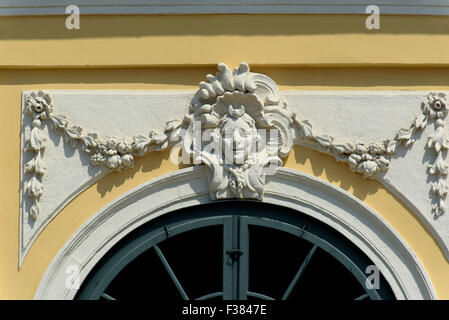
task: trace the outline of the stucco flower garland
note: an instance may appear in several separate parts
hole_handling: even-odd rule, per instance
[[[278,104],[279,93],[273,80],[264,75],[251,73],[246,63],[241,63],[239,67],[232,70],[221,62],[217,67],[218,71],[215,76],[210,74],[206,76],[206,81],[202,81],[199,85],[199,89],[193,97],[188,114],[184,115],[183,119],[177,119],[167,122],[164,131],[150,131],[148,136],[140,135],[122,138],[110,137],[104,137],[96,133],[90,132],[85,135],[86,129],[72,123],[64,116],[53,113],[52,99],[48,94],[41,91],[28,94],[26,101],[26,108],[34,119],[39,120],[37,124],[33,121],[31,139],[39,137],[39,147],[28,149],[33,152],[34,159],[38,161],[42,160],[42,153],[39,148],[44,148],[46,139],[44,133],[40,128],[42,124],[40,120],[45,120],[49,123],[55,132],[64,136],[64,141],[73,148],[80,145],[83,152],[91,155],[91,164],[95,166],[105,166],[112,171],[118,171],[134,167],[134,156],[142,156],[152,151],[165,149],[181,141],[181,130],[188,130],[193,120],[198,116],[207,117],[208,110],[211,106],[203,103],[212,101],[227,93],[240,92],[261,94],[267,104]],[[42,178],[44,171],[37,172],[25,184],[25,194],[33,200],[34,204],[29,216],[36,221],[40,211],[38,201],[43,191]],[[281,156],[286,156],[292,144],[291,131],[282,135],[283,137],[279,152]],[[270,105],[265,112],[269,115],[268,122],[277,123],[281,120],[275,115],[278,111],[282,114],[287,112]],[[32,170],[24,170],[28,173],[32,173]]]
[[[446,127],[445,121],[448,111],[448,107],[446,97],[441,93],[439,94],[432,94],[428,96],[429,103],[425,104],[424,107],[425,120],[430,119],[435,120],[436,134],[430,137],[429,138],[427,147],[435,151],[437,155],[434,163],[428,166],[429,172],[431,175],[436,176],[436,182],[433,182],[431,186],[431,191],[436,195],[436,203],[432,205],[432,212],[438,216],[447,211],[447,208],[444,201],[449,189],[447,181],[448,166],[445,160],[449,146],[449,136]]]
[[[431,191],[436,197],[435,204],[432,205],[432,212],[437,216],[442,214],[448,210],[444,202],[449,189],[446,179],[449,169],[445,161],[445,155],[449,146],[449,135],[446,129],[445,121],[448,111],[447,96],[443,93],[429,93],[422,103],[422,114],[418,115],[411,123],[409,128],[401,128],[393,138],[380,142],[368,144],[356,143],[356,144],[336,142],[334,138],[330,136],[317,134],[313,132],[311,124],[306,120],[302,120],[296,115],[295,122],[300,129],[301,138],[322,152],[333,155],[337,161],[347,162],[352,171],[362,174],[364,178],[368,178],[372,177],[379,172],[388,170],[390,163],[391,156],[397,153],[399,145],[407,148],[411,146],[415,141],[414,137],[417,132],[425,129],[429,122],[434,121],[436,129],[436,135],[429,137],[427,147],[436,153],[435,162],[428,166],[429,174],[436,177],[436,182],[431,183]]]
[[[32,203],[29,214],[32,219],[36,219],[40,213],[39,200],[43,192],[42,176],[46,170],[43,159],[43,153],[46,146],[46,138],[41,128],[43,120],[47,120],[52,110],[51,99],[49,95],[41,91],[36,94],[33,92],[28,96],[26,106],[26,112],[32,116],[33,120],[31,124],[32,128],[25,142],[25,148],[33,153],[33,157],[25,164],[24,171],[27,173],[31,174],[31,178],[24,183],[24,192],[27,197],[31,199]]]
[[[180,133],[182,129],[188,129],[193,119],[198,115],[207,116],[208,105],[198,101],[214,100],[228,92],[254,92],[262,89],[268,93],[266,100],[270,104],[277,103],[277,93],[272,91],[274,86],[261,86],[261,76],[269,85],[272,80],[263,75],[251,73],[247,64],[243,63],[233,71],[223,64],[219,64],[216,76],[207,75],[206,82],[201,82],[198,90],[193,99],[188,114],[181,120],[168,121],[164,131],[151,131],[148,136],[140,135],[125,138],[105,137],[93,132],[89,132],[77,125],[72,124],[65,116],[53,113],[52,97],[42,91],[30,93],[26,98],[26,112],[33,118],[29,135],[26,139],[25,149],[33,153],[32,159],[25,164],[24,171],[29,175],[24,184],[24,194],[33,201],[28,214],[34,221],[39,215],[39,199],[43,192],[42,177],[45,171],[43,155],[47,139],[42,128],[44,122],[50,125],[56,133],[64,136],[64,141],[73,148],[80,146],[82,151],[91,155],[91,164],[95,166],[104,166],[114,172],[134,167],[134,157],[141,156],[155,150],[163,150],[176,143],[181,139]],[[395,154],[400,146],[409,147],[414,143],[416,132],[424,129],[433,120],[436,129],[435,135],[429,138],[427,148],[435,152],[435,161],[428,166],[429,174],[435,178],[430,190],[436,198],[431,211],[437,216],[443,214],[447,209],[444,201],[449,189],[446,179],[449,169],[445,161],[445,157],[449,146],[449,135],[444,121],[448,112],[447,97],[442,93],[429,93],[422,105],[422,113],[413,120],[408,128],[400,129],[393,138],[383,141],[369,144],[338,142],[331,136],[314,132],[310,123],[284,108],[283,115],[288,115],[299,128],[300,139],[318,150],[332,155],[339,161],[347,162],[351,170],[361,174],[366,178],[370,178],[379,172],[389,170],[391,156]],[[281,146],[279,153],[281,157],[285,157],[291,149]],[[284,146],[290,146],[291,134]]]
[[[33,158],[25,164],[25,172],[33,175],[24,183],[24,194],[33,201],[29,214],[32,219],[36,220],[40,212],[39,199],[43,192],[42,177],[45,171],[42,155],[47,138],[42,128],[42,121],[49,123],[54,131],[64,137],[64,142],[75,148],[80,145],[82,151],[91,155],[91,165],[96,166],[105,166],[112,171],[119,171],[134,167],[134,157],[143,155],[154,150],[163,150],[169,146],[171,137],[178,134],[182,121],[178,120],[169,121],[166,125],[164,132],[151,130],[148,136],[139,135],[132,137],[119,138],[115,137],[103,137],[96,133],[91,132],[84,134],[86,130],[76,125],[71,124],[65,116],[53,113],[53,107],[51,97],[46,93],[40,91],[31,93],[26,100],[26,111],[33,117],[31,134],[26,140],[26,150],[33,152]],[[172,142],[176,142],[178,138],[172,138]]]

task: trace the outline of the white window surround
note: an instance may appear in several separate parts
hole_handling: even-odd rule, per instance
[[[97,0],[40,0],[36,1],[30,0],[0,0],[0,16],[35,15],[65,15],[66,7],[70,5],[79,5],[81,14],[234,14],[365,14],[366,6],[375,5],[379,6],[381,14],[404,15],[449,15],[449,0],[379,0],[375,1],[357,0],[334,1],[330,0],[283,0],[279,1],[271,0],[229,0],[225,1],[213,0]]]
[[[389,283],[397,299],[437,299],[435,291],[428,275],[423,266],[409,246],[385,220],[376,212],[350,193],[323,180],[295,170],[282,168],[274,175],[268,178],[267,188],[263,202],[291,208],[313,217],[335,229],[345,236],[364,252],[379,268]],[[63,246],[47,268],[35,295],[34,299],[73,299],[78,290],[66,288],[67,275],[65,271],[68,266],[76,265],[79,269],[80,283],[84,280],[95,265],[113,245],[137,227],[171,211],[213,201],[209,197],[206,168],[202,167],[190,167],[150,180],[114,199],[82,225]]]

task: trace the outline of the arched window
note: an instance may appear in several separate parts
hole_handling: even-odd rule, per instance
[[[311,217],[291,209],[254,201],[222,201],[181,209],[151,221],[135,230],[122,239],[97,263],[83,283],[76,297],[80,299],[144,299],[148,301],[186,299],[198,300],[211,299],[239,300],[278,299],[296,300],[315,299],[351,300],[358,299],[394,299],[394,295],[388,283],[367,256],[351,242],[332,228]]]

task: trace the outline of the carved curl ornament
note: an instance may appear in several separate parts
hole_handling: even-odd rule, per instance
[[[274,81],[265,75],[250,72],[247,63],[241,63],[239,67],[232,70],[220,63],[216,75],[207,75],[192,99],[188,112],[183,118],[168,121],[163,131],[151,131],[147,136],[139,135],[128,137],[106,137],[71,123],[65,116],[56,114],[50,95],[40,91],[29,94],[26,98],[26,112],[32,117],[31,128],[25,147],[34,156],[25,165],[24,195],[31,201],[29,216],[35,220],[39,214],[39,199],[44,189],[42,178],[45,172],[44,152],[46,141],[43,126],[50,125],[56,133],[64,136],[64,141],[73,148],[79,147],[82,152],[89,154],[92,166],[103,166],[112,171],[121,171],[134,166],[134,157],[141,156],[153,151],[162,150],[175,145],[181,145],[183,160],[188,159],[194,163],[206,165],[209,169],[209,190],[212,199],[241,198],[262,199],[266,175],[274,173],[277,167],[282,165],[282,159],[288,155],[293,144],[293,126],[297,127],[301,141],[318,150],[332,155],[339,161],[347,162],[351,170],[370,178],[379,172],[389,170],[391,156],[397,153],[399,147],[407,148],[413,144],[417,132],[426,128],[427,124],[434,122],[435,135],[429,138],[427,148],[435,154],[435,161],[428,166],[429,175],[436,177],[436,182],[432,183],[430,192],[435,195],[435,202],[432,206],[433,213],[438,216],[447,210],[444,200],[449,188],[446,179],[448,167],[444,160],[449,144],[449,137],[445,123],[448,109],[446,96],[442,93],[429,93],[422,103],[422,113],[413,120],[408,128],[401,129],[390,139],[369,144],[341,142],[330,136],[315,132],[309,122],[289,110]]]

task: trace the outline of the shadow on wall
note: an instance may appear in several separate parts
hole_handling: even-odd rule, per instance
[[[337,163],[333,157],[301,146],[294,146],[293,150],[285,162],[285,167],[296,168],[295,163],[301,164],[307,168],[310,168],[314,175],[337,185],[343,189],[353,194],[361,200],[365,200],[368,195],[376,193],[379,189],[379,182],[375,181],[375,180],[363,179],[361,175],[351,171],[346,163]]]
[[[363,179],[361,175],[351,171],[346,163],[337,162],[332,156],[301,146],[295,145],[287,159],[284,160],[284,167],[300,170],[307,172],[312,172],[316,176],[332,183],[347,191],[363,201],[368,200],[367,204],[380,213],[388,213],[389,217],[388,221],[393,224],[402,221],[401,212],[403,212],[402,208],[406,210],[421,227],[428,234],[439,251],[443,258],[445,255],[438,242],[420,218],[404,203],[393,193],[377,180]],[[380,199],[366,199],[371,195],[375,195],[378,191],[386,199],[391,198],[398,206],[382,206],[382,203],[376,203]],[[401,233],[401,230],[396,230]],[[446,264],[446,259],[444,258]]]
[[[285,167],[289,167],[298,169],[296,164],[300,164],[306,167],[310,167],[314,175],[336,184],[343,189],[353,194],[362,200],[366,199],[369,194],[373,194],[377,192],[380,184],[376,181],[367,179],[360,183],[362,178],[361,175],[351,172],[347,164],[341,163],[337,163],[333,157],[318,152],[301,146],[294,146],[291,153],[285,161]],[[170,149],[162,151],[154,151],[142,157],[135,158],[135,164],[134,168],[118,172],[114,172],[107,175],[97,182],[97,190],[103,198],[109,192],[125,183],[129,179],[134,179],[137,173],[150,173],[160,168],[166,173],[185,168],[191,165],[176,165],[170,161]]]
[[[161,168],[166,173],[167,173],[187,167],[189,165],[176,165],[170,161],[170,149],[162,151],[154,151],[142,157],[135,158],[135,164],[133,168],[119,172],[114,172],[107,175],[96,183],[97,189],[102,198],[109,192],[118,187],[124,184],[126,180],[135,178],[137,173],[148,174]],[[149,180],[155,177],[148,177]],[[141,183],[137,178],[136,182]]]
[[[290,154],[284,161],[284,167],[302,170],[298,165],[303,166],[306,172],[311,170],[314,176],[321,178],[335,184],[345,190],[362,200],[366,199],[368,195],[375,194],[379,189],[381,185],[377,180],[363,179],[361,175],[351,171],[346,163],[338,163],[333,157],[305,147],[295,145]],[[164,174],[191,166],[182,164],[176,165],[170,161],[170,149],[162,151],[154,151],[142,157],[135,158],[135,164],[134,168],[118,172],[114,172],[107,175],[97,182],[97,190],[103,197],[114,189],[122,185],[129,179],[134,179],[139,172],[145,174],[160,169],[164,170]],[[155,177],[147,177],[150,179]],[[141,183],[139,182],[137,178],[136,182]]]
[[[231,15],[121,15],[110,16],[106,15],[88,16],[83,16],[81,11],[80,29],[75,32],[65,29],[65,21],[68,15],[41,17],[37,16],[21,17],[0,17],[0,40],[5,39],[59,39],[105,37],[177,36],[190,35],[210,36],[223,35],[255,36],[262,35],[304,35],[373,33],[365,28],[366,15],[256,15],[235,14]],[[384,15],[382,19],[382,34],[449,34],[449,22],[446,16],[420,16],[418,24],[415,16],[404,16]]]
[[[390,197],[410,214],[414,219],[429,235],[444,257],[444,254],[438,243],[420,219],[401,201],[378,181],[367,179],[363,179],[361,175],[350,171],[348,165],[344,163],[338,163],[333,157],[305,147],[295,145],[290,154],[284,161],[284,167],[299,170],[306,172],[312,172],[314,176],[330,182],[347,191],[363,201],[373,195],[379,192],[388,198]],[[112,173],[107,175],[96,183],[96,188],[102,199],[116,189],[125,188],[117,191],[122,193],[149,180],[168,173],[188,167],[190,165],[176,165],[170,161],[170,149],[163,151],[155,151],[150,153],[143,157],[136,158],[134,168],[125,171]],[[382,210],[390,210],[393,219],[401,219],[400,215],[402,211],[395,207],[390,207],[386,206]],[[131,182],[133,186],[129,186]]]
[[[351,172],[347,164],[341,163],[337,163],[333,157],[301,146],[295,145],[290,154],[284,161],[284,167],[290,168],[298,170],[303,170],[298,166],[304,166],[306,170],[310,168],[314,175],[318,177],[336,184],[343,189],[353,194],[357,197],[362,200],[366,199],[368,195],[376,193],[379,189],[380,183],[374,180],[364,179],[359,174]],[[154,151],[142,157],[135,158],[135,164],[134,168],[120,172],[116,172],[108,174],[97,182],[97,190],[103,198],[107,193],[120,186],[130,179],[134,179],[138,173],[144,173],[143,181],[136,179],[136,185],[154,177],[148,176],[148,174],[159,169],[163,170],[163,174],[188,167],[191,165],[176,165],[170,161],[170,149],[163,151]]]
[[[3,86],[12,86],[23,85],[26,90],[46,89],[44,90],[67,88],[66,84],[75,85],[71,89],[79,89],[79,85],[98,85],[99,87],[90,87],[86,89],[131,89],[128,87],[124,88],[123,82],[133,84],[132,90],[149,90],[148,84],[160,89],[162,85],[172,87],[162,89],[187,89],[196,90],[207,74],[213,74],[217,73],[217,67],[214,65],[209,67],[193,66],[189,67],[117,68],[67,69],[13,69],[0,71],[0,94]],[[296,90],[304,88],[304,90],[315,90],[319,87],[323,90],[347,90],[363,88],[370,90],[375,89],[382,90],[386,88],[396,90],[428,90],[430,86],[434,90],[448,90],[447,76],[449,72],[449,68],[443,67],[400,68],[394,67],[347,67],[343,68],[335,67],[267,67],[250,65],[252,71],[270,76],[279,86],[281,90]],[[237,65],[228,65],[233,68]],[[20,89],[17,94],[20,98]]]

